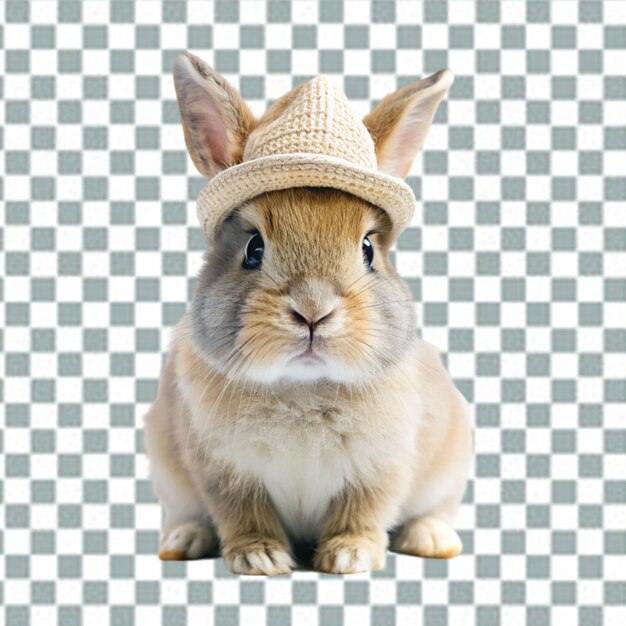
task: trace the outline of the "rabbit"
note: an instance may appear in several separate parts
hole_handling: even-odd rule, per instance
[[[416,336],[417,319],[411,293],[389,258],[393,237],[389,216],[382,209],[345,191],[324,187],[301,187],[265,192],[230,211],[206,254],[189,310],[174,328],[155,401],[144,418],[145,442],[153,488],[165,512],[158,556],[164,560],[198,559],[221,552],[230,571],[246,575],[283,575],[298,567],[293,547],[303,542],[313,545],[312,568],[321,572],[345,574],[384,569],[387,550],[428,558],[453,558],[463,550],[453,524],[472,466],[473,438],[470,409],[445,368],[438,349]],[[242,161],[245,146],[260,129],[279,116],[297,87],[274,103],[258,120],[237,91],[205,62],[186,52],[175,61],[174,79],[186,144],[195,166],[208,179]],[[387,95],[362,121],[374,141],[379,171],[405,178],[451,81],[450,72],[439,73]]]

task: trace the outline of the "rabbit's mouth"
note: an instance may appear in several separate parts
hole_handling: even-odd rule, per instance
[[[320,355],[314,351],[312,342],[308,347],[306,351],[295,356],[290,359],[292,361],[297,361],[305,363],[309,362],[313,364],[316,363],[325,363],[324,359]]]

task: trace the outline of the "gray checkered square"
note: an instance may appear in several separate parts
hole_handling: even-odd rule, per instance
[[[626,9],[622,0],[267,0],[6,0],[0,5],[2,50],[0,263],[1,539],[0,596],[7,625],[202,624],[444,625],[567,624],[619,626],[626,623],[626,232],[625,107]],[[457,75],[409,179],[420,208],[394,250],[395,265],[411,286],[419,311],[419,334],[442,349],[451,374],[474,407],[476,464],[458,519],[465,554],[450,562],[390,555],[385,571],[340,578],[303,571],[270,580],[234,576],[220,560],[178,563],[156,560],[161,511],[147,482],[141,419],[154,397],[170,328],[186,310],[205,245],[195,218],[195,197],[203,183],[186,154],[171,75],[174,56],[187,49],[203,57],[237,86],[257,114],[289,88],[321,72],[339,76],[358,113],[365,114],[386,93],[447,66]]]

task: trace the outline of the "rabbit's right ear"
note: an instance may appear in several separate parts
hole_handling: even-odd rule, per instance
[[[199,58],[188,52],[177,57],[174,67],[174,80],[186,144],[190,155],[198,171],[209,179],[222,170],[241,161],[245,142],[256,121],[248,106],[233,86],[224,78]]]
[[[454,80],[453,74],[448,70],[442,70],[433,75],[405,87],[386,96],[371,113],[366,116],[363,120],[375,143],[378,168],[382,172],[403,178],[407,175],[418,152],[421,148],[439,105]]]

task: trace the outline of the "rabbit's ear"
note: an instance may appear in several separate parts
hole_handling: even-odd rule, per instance
[[[384,173],[403,178],[407,175],[415,158],[425,139],[439,104],[446,94],[454,79],[453,73],[448,70],[443,70],[420,81],[411,84],[386,96],[371,113],[362,120],[375,141],[378,169]]]
[[[208,178],[212,178],[221,170],[241,161],[246,138],[255,124],[255,119],[247,105],[236,90],[219,74],[199,58],[188,52],[177,57],[174,67],[174,80],[187,147],[190,155],[199,172]]]

